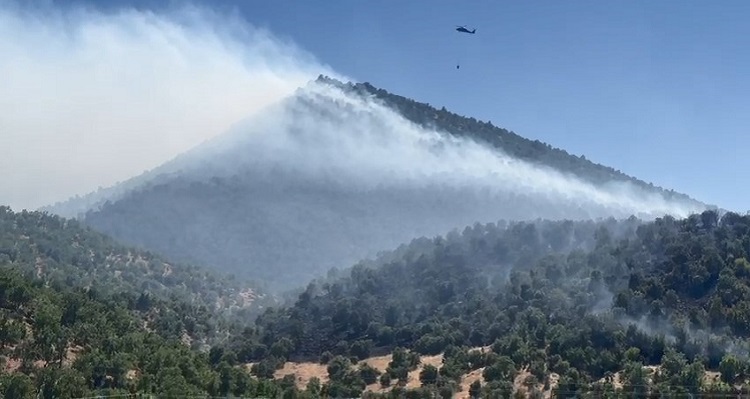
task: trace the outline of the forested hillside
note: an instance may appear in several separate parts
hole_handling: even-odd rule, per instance
[[[133,293],[110,295],[88,290],[46,286],[42,280],[30,280],[11,266],[3,265],[0,269],[0,397],[9,399],[56,398],[85,398],[95,393],[104,397],[122,397],[128,393],[155,394],[162,398],[177,398],[233,395],[251,397],[267,396],[276,397],[283,391],[274,381],[263,381],[253,377],[220,351],[214,350],[200,352],[190,348],[191,337],[178,331],[170,315],[189,316],[196,326],[211,328],[206,313],[189,314],[189,306],[146,300]]]
[[[251,319],[261,308],[275,303],[271,297],[260,291],[249,282],[235,279],[191,265],[170,262],[157,255],[127,247],[100,233],[96,232],[77,221],[39,212],[12,212],[8,207],[0,207],[0,265],[10,267],[20,272],[29,279],[42,281],[45,285],[55,288],[83,289],[110,294],[127,294],[138,293],[141,301],[162,300],[188,303],[212,316],[230,316],[235,319]],[[212,327],[206,329],[205,334],[214,335],[218,331]]]
[[[237,330],[205,304],[207,294],[166,295],[154,286],[167,286],[155,266],[138,268],[134,263],[109,272],[107,260],[96,248],[120,248],[105,237],[78,226],[76,222],[33,212],[13,213],[4,208],[0,284],[1,396],[17,398],[66,397],[133,392],[184,395],[299,397],[507,397],[598,397],[700,394],[739,394],[750,379],[747,344],[750,301],[750,216],[708,211],[682,219],[666,217],[649,222],[638,220],[496,222],[457,229],[440,238],[418,238],[372,260],[359,262],[350,270],[310,283],[292,307],[266,309],[255,326]],[[153,295],[144,295],[137,285],[152,280]],[[221,289],[208,283],[198,293]],[[184,287],[197,278],[183,277]],[[86,280],[87,273],[98,273],[96,279]]]
[[[120,245],[108,237],[81,226],[79,222],[37,212],[12,212],[8,207],[0,207],[0,398],[26,399],[37,398],[81,398],[93,395],[156,394],[165,398],[180,398],[194,395],[263,397],[278,397],[286,388],[273,381],[254,378],[238,364],[235,357],[214,346],[233,337],[252,321],[259,305],[272,303],[240,281],[189,266],[168,262],[157,256]]]
[[[301,286],[330,269],[347,267],[366,256],[375,256],[375,250],[386,250],[425,233],[443,234],[453,228],[481,220],[495,220],[494,214],[523,218],[541,217],[586,219],[592,215],[603,216],[607,211],[593,206],[589,209],[573,204],[519,194],[489,195],[449,187],[431,186],[422,188],[402,187],[362,190],[331,182],[312,181],[283,174],[264,176],[244,174],[230,178],[213,178],[205,183],[178,178],[132,194],[115,203],[105,205],[100,212],[90,212],[84,220],[88,225],[135,245],[163,253],[174,259],[213,266],[217,269],[260,280],[277,289]]]
[[[233,344],[241,361],[255,362],[254,373],[270,376],[288,360],[328,362],[331,387],[356,396],[372,381],[372,372],[349,368],[350,362],[405,348],[422,355],[443,354],[442,363],[424,383],[419,398],[436,389],[449,398],[467,372],[481,372],[486,396],[513,391],[515,379],[520,371],[531,372],[525,390],[540,393],[554,385],[551,394],[567,397],[586,392],[668,393],[731,392],[733,383],[742,385],[749,376],[747,344],[750,301],[750,217],[706,211],[683,220],[666,217],[647,224],[636,220],[591,222],[549,222],[476,225],[443,238],[416,240],[377,262],[359,264],[342,278],[310,284],[292,308],[281,310],[271,309],[259,318],[256,330]],[[394,353],[394,363],[378,377],[386,387],[400,379],[404,385],[407,373],[417,367],[416,359]],[[706,370],[720,371],[720,381],[706,381]],[[468,348],[490,346],[492,351],[468,353]]]

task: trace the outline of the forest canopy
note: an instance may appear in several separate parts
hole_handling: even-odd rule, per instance
[[[667,216],[648,223],[635,218],[623,220],[498,222],[474,225],[433,238],[424,237],[308,284],[290,307],[269,306],[251,326],[251,315],[238,320],[238,308],[217,313],[208,298],[236,298],[237,285],[194,267],[170,263],[150,254],[129,249],[72,221],[38,212],[14,212],[2,207],[0,245],[1,284],[0,311],[3,369],[0,391],[8,397],[27,397],[39,391],[71,397],[92,393],[140,392],[325,397],[371,396],[451,397],[459,392],[469,395],[596,395],[607,392],[627,393],[736,392],[748,378],[747,345],[750,298],[750,216],[708,211],[679,220]],[[292,361],[324,365],[324,373],[303,384],[283,372]],[[386,356],[387,367],[370,365],[376,357]],[[131,261],[112,261],[119,256]],[[168,264],[174,273],[164,273]]]
[[[596,222],[548,221],[480,224],[433,239],[420,238],[373,262],[362,262],[340,277],[311,283],[290,309],[269,309],[258,320],[255,331],[232,344],[241,361],[254,362],[257,375],[271,375],[287,361],[329,362],[333,359],[351,359],[351,364],[369,357],[406,350],[419,356],[443,354],[442,365],[424,387],[454,391],[464,375],[483,368],[486,394],[510,392],[520,371],[529,372],[540,385],[529,384],[531,390],[552,389],[562,396],[585,392],[628,391],[672,393],[712,391],[733,392],[732,384],[744,383],[748,375],[747,351],[750,261],[750,216],[708,211],[680,220],[666,216],[648,224],[633,218],[624,221],[606,220]],[[395,366],[387,372],[393,381],[405,378],[408,372]],[[353,387],[366,386],[353,376],[338,382]],[[706,370],[722,371],[717,381],[706,380]],[[468,349],[483,347],[492,349],[480,356]]]

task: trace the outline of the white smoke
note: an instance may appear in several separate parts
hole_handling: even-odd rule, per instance
[[[374,99],[346,93],[329,85],[308,85],[296,98],[278,103],[321,73],[343,79],[305,52],[263,30],[252,27],[237,17],[190,6],[162,13],[128,9],[105,13],[77,8],[26,8],[0,5],[0,76],[0,148],[8,149],[0,159],[0,185],[11,189],[0,192],[0,202],[19,208],[33,208],[110,185],[153,168],[232,127],[231,131],[194,153],[221,155],[220,161],[231,169],[248,162],[282,165],[307,174],[325,174],[350,181],[353,186],[400,185],[447,185],[486,192],[507,192],[544,197],[549,203],[562,202],[584,210],[595,206],[614,216],[684,216],[701,208],[671,201],[622,182],[599,188],[576,177],[516,159],[471,141],[458,139],[419,127]]]
[[[654,192],[648,192],[627,182],[612,182],[603,187],[596,186],[577,177],[517,159],[480,143],[424,128],[409,121],[403,116],[379,101],[326,84],[310,84],[294,98],[266,109],[263,113],[244,121],[197,152],[204,158],[225,164],[231,173],[239,166],[277,165],[310,176],[334,176],[350,185],[366,189],[386,185],[434,185],[458,187],[493,194],[509,192],[545,198],[550,203],[573,204],[582,208],[597,207],[606,211],[597,216],[610,215],[625,217],[632,215],[648,218],[669,214],[681,218],[704,209],[696,205],[669,200]]]
[[[162,13],[125,9],[106,13],[83,8],[42,6],[0,1],[0,146],[3,150],[0,165],[0,202],[16,209],[33,208],[110,185],[152,168],[227,129],[232,123],[280,99],[319,74],[332,72],[303,51],[263,30],[252,27],[234,16],[188,6]]]

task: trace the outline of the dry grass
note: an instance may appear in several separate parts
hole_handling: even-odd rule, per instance
[[[622,371],[618,371],[612,375],[610,382],[616,389],[620,389],[624,387],[624,382],[622,379]],[[648,371],[649,375],[647,380],[650,382],[653,382],[653,377],[656,372],[661,368],[658,366],[643,366]],[[608,382],[606,377],[598,380],[597,382],[602,383]]]
[[[721,374],[721,373],[713,371],[706,371],[703,378],[704,383],[709,384],[716,383],[720,382]]]
[[[362,361],[358,364],[366,364],[382,372],[386,370],[388,365],[392,360],[392,355],[388,355],[373,357],[369,358]]]
[[[295,374],[296,386],[301,389],[304,389],[309,381],[315,376],[323,383],[328,381],[327,365],[311,362],[286,362],[282,369],[278,370],[274,373],[274,377],[279,379],[291,374]],[[442,365],[443,354],[432,356],[424,356],[420,358],[420,365],[414,370],[409,373],[406,387],[410,389],[420,387],[419,375],[426,365],[432,365],[438,368]],[[366,364],[383,373],[387,369],[388,365],[392,360],[392,355],[385,355],[370,358],[360,361],[355,367]],[[388,387],[382,387],[379,382],[367,386],[364,390],[374,392],[387,392],[396,384],[396,380]],[[245,367],[249,370],[253,365],[248,363]]]
[[[381,372],[385,372],[389,363],[392,361],[392,355],[388,355],[373,357],[363,360],[358,364],[366,364]],[[388,387],[382,387],[380,383],[378,382],[368,385],[365,389],[365,391],[380,393],[386,392],[391,389],[395,385],[396,381],[392,381],[391,385]]]
[[[298,389],[305,389],[308,383],[313,377],[317,377],[320,381],[321,384],[326,383],[328,379],[327,365],[310,362],[300,363],[290,362],[286,362],[281,370],[277,370],[274,374],[274,378],[281,379],[287,375],[294,374],[295,376],[295,382]]]
[[[5,358],[3,371],[5,373],[12,373],[16,371],[20,368],[21,364],[21,360],[20,359],[12,358]]]
[[[425,366],[431,365],[437,368],[441,368],[443,361],[443,354],[432,356],[424,356],[420,358],[420,365],[413,371],[409,372],[408,376],[408,380],[406,386],[407,389],[411,389],[418,388],[422,385],[419,377],[421,373]]]
[[[323,383],[328,381],[327,365],[311,362],[305,362],[301,363],[293,362],[286,362],[282,369],[278,370],[274,373],[274,377],[278,379],[282,378],[287,375],[294,374],[296,385],[299,389],[304,389],[311,378],[316,377]],[[419,379],[419,375],[426,365],[431,365],[438,368],[442,365],[443,354],[432,356],[424,356],[420,358],[420,365],[414,370],[409,373],[406,388],[411,389],[420,387],[421,383]],[[355,366],[366,364],[383,373],[387,369],[388,365],[392,360],[392,355],[372,357],[361,361]],[[378,381],[366,387],[366,391],[377,392],[385,392],[391,389],[396,382],[395,380],[390,387],[383,388]],[[252,365],[250,364],[245,366],[249,369]]]
[[[479,380],[483,385],[485,381],[483,377],[484,368],[479,368],[481,369],[474,370],[467,374],[462,376],[460,384],[460,391],[455,394],[455,399],[469,399],[469,388],[475,381]]]
[[[560,377],[557,373],[550,373],[549,379],[550,381],[550,389],[546,391],[543,392],[543,396],[545,399],[549,399],[551,396],[553,388],[554,389],[558,386]]]
[[[328,381],[327,366],[318,363],[308,362],[301,363],[287,362],[282,369],[276,371],[274,376],[279,379],[290,374],[295,374],[296,386],[300,389],[305,389],[308,383],[313,377],[317,377],[322,384]],[[527,378],[532,375],[527,368],[523,368],[518,373],[514,381],[514,391],[529,392],[534,389],[542,393],[543,397],[547,399],[551,398],[552,390],[556,388],[559,382],[560,376],[554,372],[549,374],[549,389],[544,390],[544,381],[538,381],[531,386],[526,384]],[[443,354],[432,356],[422,356],[418,367],[409,373],[405,388],[410,389],[418,388],[422,385],[418,376],[427,364],[440,368],[443,362]],[[484,385],[486,383],[483,377],[484,367],[463,375],[459,384],[460,390],[453,397],[457,399],[469,399],[469,386],[477,380]],[[360,361],[354,367],[366,364],[383,373],[392,359],[392,355],[385,355],[370,358]],[[394,380],[389,387],[382,387],[379,382],[366,386],[365,391],[380,393],[388,392],[398,383]],[[709,384],[720,380],[720,373],[708,370],[704,376],[704,382]],[[622,372],[617,372],[612,375],[610,382],[617,388],[623,388]],[[6,371],[11,371],[20,367],[20,362],[15,359],[7,359],[6,364]],[[644,366],[652,376],[659,370],[659,366]],[[489,351],[489,347],[473,348],[472,350]],[[245,366],[249,371],[252,364],[246,364]],[[606,382],[604,378],[598,382]],[[648,377],[651,382],[652,377]]]
[[[63,359],[62,365],[69,368],[78,357],[83,350],[83,347],[79,346],[72,346],[67,348],[65,357]],[[2,371],[6,373],[10,373],[17,372],[21,366],[22,360],[19,358],[5,356]],[[47,366],[47,362],[41,360],[37,360],[33,362],[35,368],[43,368]],[[6,347],[7,350],[12,351],[15,347]]]

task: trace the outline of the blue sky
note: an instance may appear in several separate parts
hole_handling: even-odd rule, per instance
[[[739,212],[750,210],[745,171],[750,170],[750,158],[744,155],[750,144],[748,105],[750,58],[746,48],[750,34],[750,1],[730,0],[714,3],[706,1],[572,1],[546,0],[518,1],[396,0],[360,1],[351,0],[289,1],[215,1],[204,3],[221,9],[237,8],[250,24],[268,28],[276,35],[293,41],[338,72],[398,94],[499,125],[531,139],[537,139],[651,182]],[[477,28],[477,35],[460,34],[453,29],[458,23]],[[152,7],[151,1],[117,1],[112,4]]]

